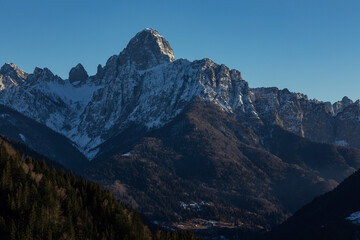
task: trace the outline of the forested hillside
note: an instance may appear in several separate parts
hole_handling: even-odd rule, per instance
[[[109,191],[101,189],[100,185],[81,179],[77,179],[72,173],[58,172],[54,167],[48,168],[44,161],[40,162],[17,151],[6,141],[0,140],[0,233],[1,239],[121,239],[196,239],[193,233],[165,232],[158,231],[154,234],[143,224],[139,215],[129,208],[119,203]]]

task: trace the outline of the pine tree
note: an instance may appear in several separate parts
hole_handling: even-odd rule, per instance
[[[14,220],[11,220],[11,226],[10,230],[11,234],[11,240],[16,240],[16,233],[17,231]]]

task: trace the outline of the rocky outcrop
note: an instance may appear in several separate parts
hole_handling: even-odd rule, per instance
[[[69,73],[69,81],[74,85],[76,85],[84,83],[89,77],[89,76],[83,66],[79,63],[77,66],[72,68]]]
[[[14,86],[17,86],[21,84],[27,79],[28,75],[28,74],[23,71],[16,66],[15,64],[11,63],[6,63],[1,67],[0,72],[0,90],[2,90],[6,88],[10,88]]]
[[[315,141],[320,142],[334,143],[340,145],[351,146],[360,148],[360,140],[359,136],[360,130],[360,122],[359,101],[355,102],[346,97],[340,101],[333,104],[326,102],[322,102],[315,100],[309,100],[306,95],[290,92],[286,89],[282,90],[275,88],[257,88],[251,90],[254,94],[254,105],[258,114],[262,120],[271,125],[273,124],[278,125],[292,132]]]
[[[104,72],[103,68],[101,64],[100,63],[97,67],[97,72],[95,76],[97,78],[102,78],[104,76]]]

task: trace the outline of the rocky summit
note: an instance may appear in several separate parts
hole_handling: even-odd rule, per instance
[[[28,75],[28,74],[18,68],[15,64],[11,63],[6,63],[1,67],[0,72],[0,90],[2,90],[6,88],[10,88],[14,86],[17,86],[25,81]]]
[[[120,64],[123,65],[129,64],[134,65],[137,70],[145,70],[154,67],[158,65],[175,61],[175,57],[172,49],[170,45],[163,36],[160,35],[157,31],[153,29],[148,28],[138,33],[135,37],[131,39],[126,48],[120,54],[118,59]]]
[[[79,83],[84,83],[89,77],[89,76],[83,66],[79,63],[76,67],[72,68],[69,73],[69,81],[74,85],[81,84]]]

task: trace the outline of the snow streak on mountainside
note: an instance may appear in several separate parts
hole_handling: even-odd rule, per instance
[[[77,148],[85,154],[90,160],[97,155],[97,146],[113,136],[118,134],[128,127],[134,125],[145,126],[149,129],[159,127],[170,121],[182,111],[187,104],[197,97],[199,97],[218,105],[225,111],[237,115],[240,120],[254,128],[266,124],[277,124],[291,131],[315,140],[360,147],[360,136],[354,133],[360,131],[360,101],[354,103],[346,98],[332,105],[314,100],[308,100],[306,96],[275,88],[265,88],[251,89],[246,81],[242,79],[239,70],[230,70],[224,65],[219,65],[207,59],[192,62],[182,59],[176,60],[170,44],[154,29],[145,29],[136,35],[122,52],[109,58],[105,66],[98,65],[97,75],[89,77],[81,64],[71,69],[68,81],[54,75],[49,69],[36,68],[33,74],[28,75],[12,64],[5,64],[0,70],[0,103],[12,108],[64,135],[73,141]]]

